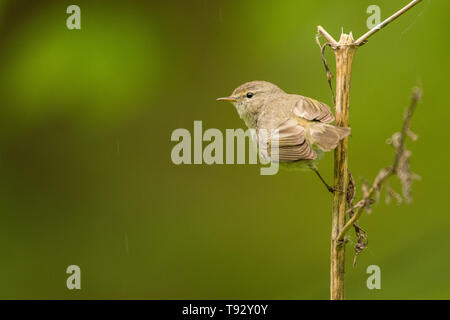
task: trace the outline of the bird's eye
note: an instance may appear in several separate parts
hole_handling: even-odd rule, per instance
[[[254,94],[252,92],[248,92],[246,95],[246,97],[250,99],[251,98],[252,98]]]

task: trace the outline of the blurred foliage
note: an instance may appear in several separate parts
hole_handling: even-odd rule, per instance
[[[366,31],[367,6],[378,3],[384,19],[409,1],[342,0],[261,2],[256,0],[234,1],[75,1],[81,8],[82,30],[68,30],[65,23],[68,1],[0,0],[0,221],[1,283],[0,298],[99,298],[328,299],[331,197],[312,173],[281,172],[275,176],[260,176],[258,165],[208,165],[175,166],[170,159],[172,130],[182,127],[193,131],[193,120],[203,120],[203,128],[244,128],[232,106],[217,103],[214,98],[228,94],[238,85],[249,80],[269,80],[284,89],[332,103],[318,48],[314,41],[317,24],[323,25],[336,39],[342,29],[357,36]],[[426,0],[374,37],[356,53],[352,85],[351,110],[350,169],[360,185],[361,178],[372,179],[380,168],[391,163],[394,152],[384,141],[400,127],[412,86],[419,82],[424,87],[424,99],[412,121],[412,129],[421,137],[407,148],[412,149],[411,168],[424,178],[413,186],[414,202],[410,205],[380,204],[360,221],[369,234],[369,248],[360,256],[357,268],[352,268],[352,244],[348,245],[347,297],[351,299],[449,298],[450,245],[446,237],[450,226],[449,204],[445,193],[450,174],[438,159],[445,160],[449,154],[444,142],[450,138],[444,123],[450,116],[447,88],[449,42],[439,38],[440,32],[448,29],[450,2]],[[67,291],[65,269],[72,263],[82,267],[82,291]],[[366,267],[373,264],[381,266],[381,291],[366,289]],[[327,154],[319,167],[329,182],[332,175],[332,154]],[[331,52],[326,53],[331,67],[333,59]]]

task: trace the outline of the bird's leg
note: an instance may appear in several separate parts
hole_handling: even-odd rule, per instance
[[[326,183],[326,182],[322,177],[319,172],[317,168],[313,167],[310,168],[317,174],[317,175],[322,182],[326,187],[329,192],[334,193],[336,191],[334,187],[332,187]]]

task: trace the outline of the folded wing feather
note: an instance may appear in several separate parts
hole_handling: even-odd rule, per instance
[[[291,119],[284,122],[277,128],[278,132],[278,151],[276,145],[274,134],[268,136],[267,142],[262,141],[261,146],[270,156],[272,160],[278,156],[278,162],[291,162],[301,160],[311,160],[317,158],[317,154],[308,144],[305,138],[305,129],[296,121]],[[265,135],[260,135],[260,139],[264,137]]]
[[[299,117],[312,121],[319,121],[325,123],[329,123],[334,121],[334,117],[329,107],[325,104],[321,102],[307,97],[299,96],[298,95],[299,99],[294,108],[294,114]]]

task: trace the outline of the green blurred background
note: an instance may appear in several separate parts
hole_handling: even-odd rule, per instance
[[[178,127],[193,130],[193,120],[203,120],[203,128],[245,128],[232,106],[214,101],[216,97],[227,95],[239,84],[252,80],[273,81],[288,92],[298,93],[331,103],[319,50],[313,38],[319,23],[338,39],[341,28],[358,36],[366,32],[367,6],[379,4],[383,19],[410,1],[373,0],[271,1],[93,1],[38,1],[0,0],[0,298],[205,299],[328,299],[331,197],[312,173],[281,172],[274,176],[260,176],[258,165],[174,165],[171,161],[171,132]],[[426,0],[371,39],[356,54],[352,84],[351,111],[350,167],[360,186],[360,177],[372,180],[380,168],[391,163],[394,154],[384,140],[400,128],[413,84],[421,83],[425,95],[412,122],[412,130],[420,135],[418,142],[407,144],[413,152],[411,167],[424,179],[414,184],[412,205],[378,204],[371,215],[364,215],[360,223],[369,233],[369,248],[360,256],[357,267],[352,269],[353,250],[350,242],[347,252],[346,290],[348,299],[450,299],[450,214],[447,187],[450,177],[447,165],[449,132],[446,127],[450,113],[448,96],[449,46],[445,33],[449,27],[450,1]],[[82,289],[71,291],[66,288],[66,268],[73,263],[82,269]],[[73,3],[81,7],[82,30],[66,29],[66,8]],[[366,289],[366,268],[370,265],[381,266],[381,290]],[[319,167],[329,182],[332,179],[332,154],[327,154]],[[326,55],[334,71],[332,53]]]

